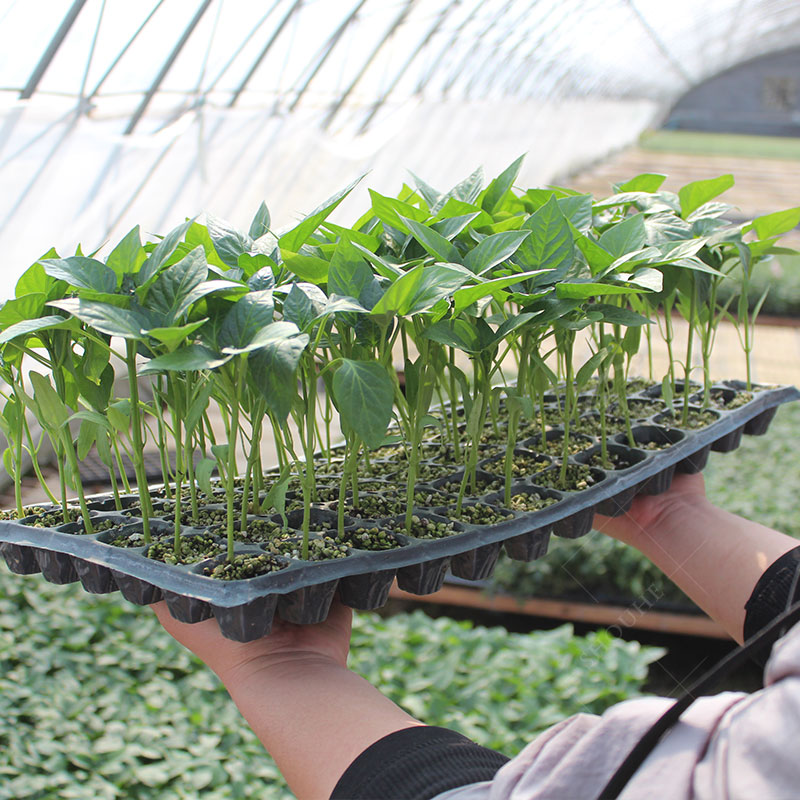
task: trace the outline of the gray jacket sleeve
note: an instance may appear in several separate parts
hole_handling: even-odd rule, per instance
[[[684,714],[678,724],[667,733],[624,789],[621,799],[657,797],[661,800],[754,800],[787,800],[800,796],[800,630],[798,623],[774,647],[765,672],[765,688],[752,694],[726,693],[697,699]],[[462,787],[437,795],[438,800],[593,800],[624,758],[672,701],[659,698],[641,698],[618,704],[601,716],[579,714],[549,729],[498,771],[494,780]]]

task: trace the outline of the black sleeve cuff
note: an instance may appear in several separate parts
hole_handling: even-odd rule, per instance
[[[745,606],[746,613],[743,631],[745,642],[770,623],[790,605],[800,599],[800,581],[796,584],[793,598],[789,597],[795,577],[800,567],[800,545],[784,554],[768,567],[759,580]],[[765,663],[768,653],[763,653],[762,663]]]
[[[492,780],[497,772],[509,759],[500,753],[480,746],[458,733],[444,728],[429,726],[417,726],[392,733],[376,742],[359,755],[340,778],[331,796],[332,800],[428,800],[447,790],[477,782]]]

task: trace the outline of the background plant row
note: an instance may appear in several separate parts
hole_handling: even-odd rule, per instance
[[[43,800],[51,798],[149,800],[156,795],[164,800],[207,798],[291,798],[275,766],[213,675],[193,656],[164,633],[154,616],[111,597],[87,596],[79,586],[50,586],[37,577],[14,576],[0,572],[0,799],[5,800]],[[615,702],[639,695],[649,665],[664,651],[615,639],[604,631],[575,638],[569,625],[548,632],[523,635],[443,619],[433,620],[418,612],[382,620],[373,614],[358,614],[354,624],[350,666],[428,724],[452,727],[479,742],[512,755],[536,732],[578,711],[600,713]]]

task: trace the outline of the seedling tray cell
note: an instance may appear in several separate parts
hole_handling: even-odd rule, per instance
[[[61,584],[79,581],[89,593],[119,592],[130,601],[144,606],[164,598],[173,617],[192,624],[215,616],[225,636],[238,641],[249,641],[270,633],[276,614],[288,623],[309,624],[325,620],[337,589],[346,605],[359,609],[375,609],[385,603],[394,576],[402,590],[417,594],[430,594],[440,588],[448,571],[470,580],[483,580],[492,572],[502,545],[513,559],[532,560],[546,554],[550,533],[575,539],[590,530],[594,513],[619,514],[627,509],[637,493],[657,494],[668,489],[675,472],[696,472],[704,468],[710,449],[726,452],[738,446],[743,433],[763,435],[779,404],[800,398],[797,388],[785,386],[757,390],[750,401],[734,409],[718,408],[719,418],[705,428],[682,430],[679,409],[673,417],[662,412],[637,420],[633,431],[636,447],[629,447],[626,435],[616,436],[611,446],[620,469],[592,468],[593,484],[577,492],[552,488],[552,475],[559,465],[543,459],[541,471],[514,479],[511,494],[527,492],[558,500],[536,511],[510,511],[510,518],[490,525],[459,521],[452,534],[434,538],[418,538],[398,532],[398,518],[346,520],[348,531],[357,526],[380,526],[393,531],[397,546],[390,549],[363,549],[347,546],[345,557],[311,562],[283,555],[284,569],[247,579],[221,581],[202,573],[212,561],[174,566],[145,557],[145,547],[117,547],[108,542],[121,531],[135,531],[141,522],[136,516],[120,516],[108,495],[89,499],[94,519],[109,518],[123,528],[84,536],[78,524],[39,528],[9,520],[0,521],[0,551],[12,573],[31,574],[41,571],[45,580]],[[430,482],[419,488],[432,493],[449,482],[460,478],[445,454],[426,460]],[[499,509],[504,508],[504,494],[495,488],[469,500]],[[150,521],[156,537],[171,534],[167,507]],[[447,522],[448,507],[416,508],[414,513],[429,520]],[[590,436],[589,448],[569,457],[569,464],[580,466],[599,450],[596,438]],[[263,543],[237,543],[236,554],[264,553]],[[329,509],[315,510],[318,523],[336,517]],[[480,473],[484,487],[497,480],[497,471]],[[128,496],[124,503],[133,515],[139,498]],[[737,382],[716,385],[715,389],[742,389]],[[390,505],[389,492],[369,492]],[[631,399],[653,400],[653,393],[631,395]],[[209,529],[210,534],[222,545],[219,530]],[[185,537],[200,533],[195,529],[184,529]],[[336,535],[330,530],[312,536]],[[532,440],[526,441],[527,450],[534,449]]]

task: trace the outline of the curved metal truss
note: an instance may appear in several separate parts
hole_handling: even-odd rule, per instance
[[[131,4],[116,0],[77,0],[49,3],[61,12],[43,18],[40,4],[7,2],[0,29],[1,89],[24,100],[40,94],[79,99],[78,110],[89,117],[113,107],[125,134],[153,128],[189,108],[208,103],[226,107],[267,105],[276,113],[292,112],[302,104],[317,109],[326,128],[348,113],[365,129],[382,107],[421,97],[522,98],[595,94],[666,99],[745,59],[797,43],[800,32],[800,5],[794,0],[674,0],[670,4],[654,0],[274,0],[266,4],[229,0],[150,0]]]
[[[397,163],[444,180],[479,163],[500,167],[524,150],[530,151],[528,180],[548,179],[574,160],[594,158],[627,141],[688,89],[739,62],[789,46],[800,40],[800,4],[795,0],[473,0],[149,0],[50,0],[46,3],[0,0],[0,181],[6,190],[0,198],[0,240],[3,246],[42,228],[36,216],[45,213],[54,236],[99,243],[133,217],[159,229],[178,208],[187,214],[208,206],[233,217],[256,196],[284,195],[286,213],[296,212],[364,169],[373,169],[377,180],[398,180]],[[22,258],[34,253],[13,243],[12,252]]]

